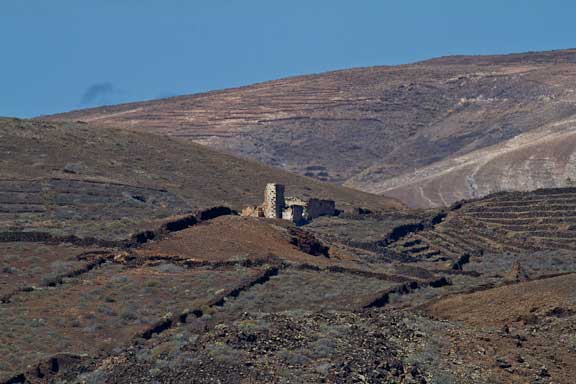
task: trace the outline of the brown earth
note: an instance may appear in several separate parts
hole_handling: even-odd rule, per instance
[[[234,216],[222,216],[211,221],[190,228],[174,234],[164,241],[148,243],[134,253],[139,257],[148,258],[152,257],[199,261],[220,261],[224,262],[249,260],[254,261],[278,258],[302,262],[313,262],[317,261],[327,263],[328,257],[316,257],[302,252],[292,242],[292,237],[288,230],[290,222],[275,220],[261,220],[254,218]]]
[[[446,211],[357,211],[330,218],[323,218],[298,228],[285,221],[224,215],[170,230],[148,241],[105,249],[58,243],[4,242],[2,261],[9,264],[0,275],[17,289],[0,304],[1,348],[0,375],[4,383],[167,383],[250,382],[259,383],[303,382],[478,383],[570,383],[574,373],[574,275],[576,259],[570,249],[561,249],[563,234],[571,233],[569,227],[561,223],[551,242],[539,243],[538,220],[569,220],[571,188],[523,193],[503,193],[464,203]],[[430,239],[433,232],[451,236],[452,254],[442,247],[436,255],[425,257],[426,249],[415,251],[414,235]],[[511,225],[497,226],[490,239],[482,212],[496,205]],[[534,240],[521,247],[511,240],[523,224]],[[517,207],[524,204],[533,214],[527,222],[516,223]],[[472,237],[472,228],[480,228],[484,243]],[[512,274],[520,270],[524,271],[520,283]],[[38,283],[39,277],[56,273],[51,279]],[[465,236],[448,230],[467,231]],[[516,245],[515,250],[497,248]]]
[[[119,127],[183,138],[315,178],[397,198],[414,207],[434,207],[448,205],[457,200],[484,196],[502,190],[529,190],[570,185],[576,178],[574,165],[576,97],[576,50],[569,50],[494,56],[456,56],[391,67],[360,68],[280,80],[229,90],[78,111],[47,117],[52,120],[80,120],[99,126]]]
[[[563,255],[567,255],[575,250],[576,226],[576,188],[563,188],[561,189],[544,189],[526,193],[514,192],[503,192],[480,199],[457,204],[447,211],[446,216],[438,225],[409,233],[400,241],[390,244],[388,248],[409,255],[414,260],[435,264],[444,263],[458,267],[455,263],[460,264],[463,269],[467,269],[481,258],[492,260],[482,268],[498,268],[500,263],[499,256],[504,253],[519,255],[524,266],[527,262],[534,271],[563,265],[566,261]],[[554,251],[558,257],[545,256],[549,251]]]
[[[5,120],[0,123],[2,171],[0,253],[0,384],[50,383],[284,383],[288,382],[375,383],[572,383],[574,375],[576,311],[574,299],[576,188],[499,193],[453,205],[449,209],[408,210],[391,200],[288,174],[212,151],[201,146],[137,132],[90,127],[84,124]],[[229,209],[260,202],[263,184],[276,177],[293,188],[290,192],[335,199],[344,212],[297,227],[286,221],[238,217]]]
[[[5,376],[11,372],[25,370],[26,366],[61,352],[95,355],[108,352],[117,346],[129,342],[136,335],[144,333],[160,320],[171,313],[179,314],[191,307],[202,307],[220,293],[230,291],[245,282],[254,280],[262,272],[255,268],[242,270],[234,269],[212,271],[208,270],[186,270],[170,265],[155,267],[132,268],[119,265],[105,265],[83,275],[81,279],[68,279],[56,288],[35,289],[30,292],[22,292],[12,297],[10,302],[3,305],[5,309],[0,312],[1,322],[0,343],[3,357],[0,375]]]
[[[471,363],[485,367],[492,371],[502,371],[502,367],[508,372],[509,382],[533,382],[539,379],[570,383],[576,373],[576,354],[574,350],[576,343],[573,330],[576,325],[574,316],[576,309],[576,276],[571,274],[563,276],[509,285],[484,291],[445,298],[429,305],[426,310],[435,317],[465,324],[478,332],[488,335],[483,346],[467,344],[461,337],[459,342],[460,346],[457,355],[465,365]],[[537,375],[529,371],[537,367]]]
[[[84,260],[78,260],[79,255],[92,255],[102,253],[104,249],[75,246],[71,244],[41,244],[18,242],[0,243],[0,299],[5,300],[14,292],[32,287],[47,286],[58,281],[59,277],[68,275],[89,267],[91,262]]]
[[[278,182],[286,184],[288,194],[306,197],[328,198],[338,201],[338,209],[348,209],[355,206],[378,209],[403,208],[398,201],[294,175],[249,161],[218,153],[202,146],[147,134],[105,128],[96,130],[84,124],[43,122],[0,118],[0,232],[44,232],[57,236],[75,235],[80,237],[95,236],[101,239],[118,240],[143,229],[155,228],[171,217],[193,213],[197,210],[222,205],[238,211],[246,205],[254,205],[262,202],[264,187],[268,182]]]
[[[391,272],[383,266],[370,265],[346,249],[335,247],[331,247],[306,231],[296,228],[287,221],[235,216],[222,216],[175,233],[160,241],[150,241],[130,254],[137,259],[157,259],[195,263],[211,262],[232,263],[270,263],[279,262],[296,263],[319,267],[339,266],[369,271]]]
[[[263,220],[223,215],[130,248],[88,249],[63,243],[31,243],[23,242],[1,243],[3,268],[0,274],[4,298],[0,306],[0,347],[3,357],[0,361],[0,378],[10,377],[11,373],[27,370],[27,366],[53,358],[64,352],[81,360],[83,356],[107,356],[141,338],[147,340],[174,327],[179,327],[199,317],[206,321],[212,317],[235,320],[240,313],[255,310],[250,307],[256,303],[260,310],[267,308],[271,310],[305,308],[358,309],[371,302],[385,290],[410,282],[422,283],[426,280],[396,273],[393,266],[369,265],[338,249],[333,252],[307,232],[281,220]],[[39,374],[37,370],[28,380],[53,380],[50,372]],[[325,253],[313,252],[325,248]],[[260,299],[249,299],[256,294]]]
[[[486,327],[494,326],[498,327],[519,325],[534,324],[541,318],[550,317],[562,318],[572,316],[576,310],[576,277],[573,273],[572,274],[534,281],[523,282],[483,291],[446,298],[430,305],[428,311],[434,315],[445,319],[461,321],[472,325]]]

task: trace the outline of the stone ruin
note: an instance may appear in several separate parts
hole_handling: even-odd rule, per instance
[[[266,185],[264,196],[264,203],[258,206],[247,207],[243,209],[241,215],[245,216],[269,218],[282,219],[291,221],[296,224],[301,224],[321,216],[334,216],[336,213],[335,202],[332,200],[326,200],[314,198],[308,199],[304,199],[296,197],[285,197],[285,186],[281,184],[271,183]]]
[[[285,199],[284,195],[285,189],[284,185],[280,184],[269,183],[266,186],[264,194],[264,201],[263,205],[264,213],[265,217],[270,218],[282,218],[284,208],[285,204]]]

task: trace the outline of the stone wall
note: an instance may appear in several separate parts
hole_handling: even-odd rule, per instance
[[[313,198],[308,201],[306,208],[306,213],[309,219],[313,219],[317,217],[324,216],[331,216],[335,215],[336,211],[335,206],[335,202],[332,200],[327,200],[317,199]]]
[[[286,197],[286,205],[289,206],[298,205],[303,206],[303,218],[307,220],[311,220],[317,217],[324,216],[332,216],[336,214],[335,203],[333,200],[326,200],[313,198],[308,200],[306,200],[296,197]]]
[[[284,220],[288,220],[291,221],[296,224],[302,223],[304,220],[303,216],[304,208],[302,205],[294,205],[287,207],[283,212],[282,217]]]
[[[248,206],[250,207],[245,207],[241,212],[241,216],[256,217],[265,217],[264,211],[262,207],[263,206]]]
[[[265,217],[270,218],[282,218],[282,214],[284,209],[284,185],[280,184],[270,183],[266,185],[264,197],[264,203],[263,205]]]

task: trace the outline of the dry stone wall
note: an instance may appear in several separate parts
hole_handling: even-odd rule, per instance
[[[284,185],[280,184],[270,183],[267,184],[265,189],[264,204],[264,211],[265,217],[270,218],[282,218],[282,214],[284,209]]]

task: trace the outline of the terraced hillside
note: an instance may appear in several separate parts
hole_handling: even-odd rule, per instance
[[[288,193],[305,197],[320,197],[334,199],[342,210],[358,205],[379,208],[402,208],[397,201],[319,182],[219,153],[193,143],[185,143],[148,134],[109,129],[94,129],[84,124],[43,122],[12,119],[0,119],[0,237],[8,237],[23,232],[41,232],[51,236],[95,237],[111,241],[121,240],[138,231],[156,228],[174,216],[191,215],[200,209],[223,206],[238,210],[247,205],[260,203],[266,183],[274,181],[286,184]]]
[[[249,382],[321,381],[346,382],[360,377],[365,382],[432,383],[458,382],[467,383],[570,382],[573,369],[568,331],[573,325],[571,275],[557,276],[576,269],[576,260],[572,253],[559,270],[542,263],[538,271],[531,269],[528,284],[503,278],[516,256],[501,252],[501,261],[482,271],[483,258],[467,265],[470,270],[453,269],[451,265],[400,259],[392,260],[374,258],[374,252],[317,239],[313,233],[283,221],[224,215],[166,234],[162,238],[133,246],[110,249],[68,249],[71,245],[16,243],[6,244],[5,250],[19,257],[5,258],[14,265],[9,273],[19,275],[24,287],[7,296],[0,305],[1,333],[0,383],[115,382],[236,382],[238,377]],[[469,320],[471,316],[457,303],[464,302],[481,316],[490,316],[474,303],[505,306],[512,300],[524,300],[517,293],[530,298],[531,308],[518,303],[519,317],[491,318],[490,326]],[[36,283],[35,273],[25,261],[33,256],[34,247],[55,261],[59,274],[49,281]],[[561,336],[566,341],[559,354],[549,357],[555,342]],[[325,253],[308,253],[312,241],[326,248]],[[551,292],[559,293],[554,301],[542,300]],[[429,223],[435,228],[446,225],[453,211],[442,224]],[[539,290],[540,296],[529,295],[532,286]],[[58,259],[52,256],[58,248],[63,251]]]
[[[82,124],[0,120],[2,178],[0,182],[0,384],[95,383],[221,383],[351,382],[420,384],[461,383],[571,383],[574,376],[575,320],[573,286],[576,257],[571,243],[576,209],[576,188],[538,190],[530,193],[501,193],[457,204],[448,209],[408,210],[395,201],[288,174],[191,144],[146,134],[92,127]],[[292,192],[336,199],[345,212],[297,227],[287,221],[236,216],[232,209],[261,200],[263,184],[273,178],[287,184]]]
[[[450,261],[455,262],[464,255],[478,256],[484,253],[513,253],[553,251],[558,250],[572,251],[576,250],[574,239],[576,239],[576,188],[563,188],[537,190],[533,192],[510,192],[494,194],[482,199],[458,204],[449,211],[442,223],[431,228],[411,234],[392,246],[396,251],[404,253],[417,260],[438,261]]]
[[[237,320],[243,312],[326,308],[354,310],[363,308],[390,290],[406,284],[427,286],[442,278],[435,276],[421,278],[399,273],[390,265],[369,265],[352,255],[336,249],[332,252],[311,235],[287,222],[225,215],[202,221],[187,228],[177,228],[152,241],[123,246],[94,248],[71,245],[64,239],[40,244],[20,241],[2,243],[2,254],[0,319],[3,329],[0,333],[0,378],[2,383],[41,382],[65,371],[64,365],[80,363],[88,357],[107,356],[118,350],[188,326],[212,327],[215,321]],[[27,367],[41,364],[29,373]],[[327,249],[318,255],[313,249]]]
[[[540,230],[534,230],[533,244],[515,238],[518,224],[531,231],[532,223],[492,224],[492,208],[536,204],[532,221],[567,218],[574,189],[537,191],[532,193],[502,193],[453,207],[450,211],[371,211],[364,209],[334,217],[320,219],[300,228],[286,221],[235,216],[229,209],[205,209],[192,220],[176,219],[163,225],[162,229],[124,242],[88,244],[73,238],[3,239],[0,249],[0,352],[0,384],[76,382],[114,383],[131,381],[143,383],[238,382],[277,383],[289,381],[326,382],[471,383],[569,383],[573,373],[570,331],[574,325],[571,288],[576,262],[573,252],[554,248],[556,243],[540,243]],[[515,303],[519,316],[496,318],[488,326],[472,322],[457,303],[463,302],[486,317],[491,305],[505,306],[518,298],[530,303],[530,307]],[[571,232],[570,224],[558,223],[559,234]],[[559,354],[551,354],[558,339],[565,340]],[[558,292],[554,300],[545,300],[551,292]],[[509,209],[508,215],[521,214],[517,209]],[[533,286],[541,296],[529,294]],[[500,301],[492,299],[504,291]]]
[[[477,198],[501,190],[527,190],[565,186],[576,179],[574,164],[576,100],[576,50],[569,50],[496,56],[446,57],[407,65],[360,68],[280,80],[229,90],[71,112],[48,117],[53,120],[83,121],[100,126],[119,127],[183,138],[312,177],[398,198],[414,207],[432,207],[445,206],[462,199]]]
[[[445,269],[471,271],[493,272],[503,267],[510,269],[514,260],[536,271],[542,267],[550,271],[555,270],[571,269],[573,265],[570,256],[575,249],[574,240],[576,236],[576,188],[539,189],[532,192],[501,192],[481,199],[460,202],[445,210],[412,210],[404,212],[364,212],[317,219],[305,227],[320,238],[353,252],[362,248],[364,260],[399,263],[405,268]]]

